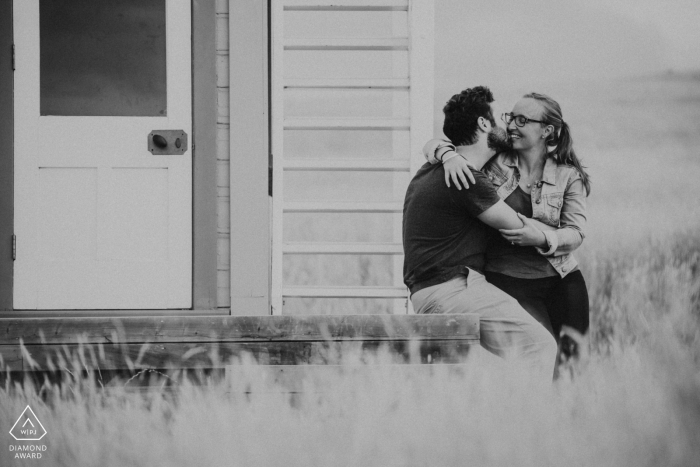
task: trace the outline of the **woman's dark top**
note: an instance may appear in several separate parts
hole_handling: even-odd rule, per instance
[[[514,277],[533,279],[559,275],[547,259],[537,252],[536,247],[528,247],[514,246],[500,235],[498,231],[494,231],[489,242],[486,253],[486,263],[485,270],[495,272]],[[504,201],[514,210],[526,217],[532,218],[533,213],[531,197],[518,186]]]

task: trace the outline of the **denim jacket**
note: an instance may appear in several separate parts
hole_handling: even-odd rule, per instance
[[[586,221],[586,192],[579,173],[574,167],[557,163],[553,158],[547,157],[541,183],[536,184],[531,193],[533,212],[533,218],[543,223],[558,228],[552,231],[544,231],[549,250],[536,248],[552,265],[562,278],[575,268],[578,263],[571,252],[580,246],[584,238],[583,228]],[[514,152],[503,152],[496,155],[485,164],[482,171],[494,185],[500,198],[505,199],[518,187],[520,176],[518,165],[518,155]],[[445,153],[456,150],[451,143],[441,140],[431,140],[424,148],[424,154],[430,163],[437,163],[444,160]],[[453,155],[449,154],[448,159]]]

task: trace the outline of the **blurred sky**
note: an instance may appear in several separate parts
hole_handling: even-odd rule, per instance
[[[599,245],[630,241],[635,236],[685,229],[700,222],[695,212],[698,195],[695,182],[700,174],[700,0],[435,0],[435,136],[440,136],[444,117],[441,110],[450,96],[467,87],[483,84],[491,88],[498,102],[498,111],[508,111],[524,93],[534,91],[548,94],[561,103],[565,120],[571,123],[577,152],[592,175],[593,189],[589,204],[588,244]],[[648,223],[650,214],[656,220]]]
[[[463,88],[484,83],[509,95],[542,88],[550,82],[555,82],[614,78],[653,74],[670,70],[683,71],[700,69],[700,0],[593,0],[577,1],[555,0],[435,0],[435,36],[436,100],[439,104]]]

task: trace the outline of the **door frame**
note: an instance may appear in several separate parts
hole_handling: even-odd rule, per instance
[[[231,314],[231,309],[217,307],[217,258],[218,254],[217,213],[217,86],[216,62],[217,58],[217,18],[215,1],[207,0],[192,0],[192,161],[192,243],[192,308],[188,310],[153,310],[87,311],[61,310],[61,315],[113,315]],[[14,229],[14,161],[13,71],[12,62],[13,29],[12,0],[0,0],[0,316],[9,316],[8,312],[12,312],[13,278],[12,237]],[[260,93],[260,81],[248,79],[236,84],[239,95],[254,96],[248,106],[231,106],[231,120],[250,118],[250,106],[264,110],[266,119],[268,105],[267,96]],[[234,200],[232,195],[232,213],[243,205],[248,212],[251,208],[262,208],[260,214],[267,215],[269,199],[257,195],[253,206],[244,199]],[[247,21],[264,30],[256,38],[267,36],[267,12],[263,8],[261,21]],[[253,58],[260,64],[251,73],[267,72],[269,54]],[[44,310],[39,312],[29,311],[17,312],[21,317],[40,316],[56,316],[56,310]],[[264,159],[265,184],[262,188],[267,196],[267,148],[264,143],[253,149],[265,150]],[[268,125],[255,128],[261,140],[265,142],[270,138]],[[260,245],[248,245],[239,243],[235,249],[239,251],[261,251]],[[256,302],[269,302],[269,292],[263,298],[256,294]],[[256,277],[247,279],[269,283],[269,277]],[[255,177],[247,177],[247,185],[261,182]],[[263,240],[248,237],[247,242],[265,244]],[[247,132],[234,129],[232,124],[231,133],[243,135]],[[269,254],[263,258],[257,258],[258,262],[269,263]],[[246,310],[236,310],[236,314],[246,314]],[[260,314],[259,309],[249,314]],[[240,172],[237,177],[246,177]],[[237,266],[232,262],[232,271]]]
[[[13,280],[12,236],[14,229],[14,135],[13,68],[12,64],[13,46],[13,27],[12,0],[0,0],[0,170],[0,310],[12,310]]]

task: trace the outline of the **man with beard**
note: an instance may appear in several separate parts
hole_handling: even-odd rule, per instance
[[[516,300],[486,281],[483,275],[486,247],[490,229],[516,229],[534,221],[521,219],[507,204],[500,200],[493,185],[479,169],[506,143],[505,130],[497,126],[493,113],[493,95],[487,87],[479,86],[464,91],[452,97],[443,109],[445,116],[443,131],[456,147],[457,153],[466,157],[474,167],[471,173],[474,179],[471,188],[464,190],[446,186],[443,165],[426,163],[416,174],[410,183],[405,197],[403,223],[404,269],[404,281],[410,290],[415,313],[474,313],[480,316],[480,344],[490,352],[501,357],[521,359],[529,363],[543,380],[551,381],[558,346],[549,332],[520,306]]]

